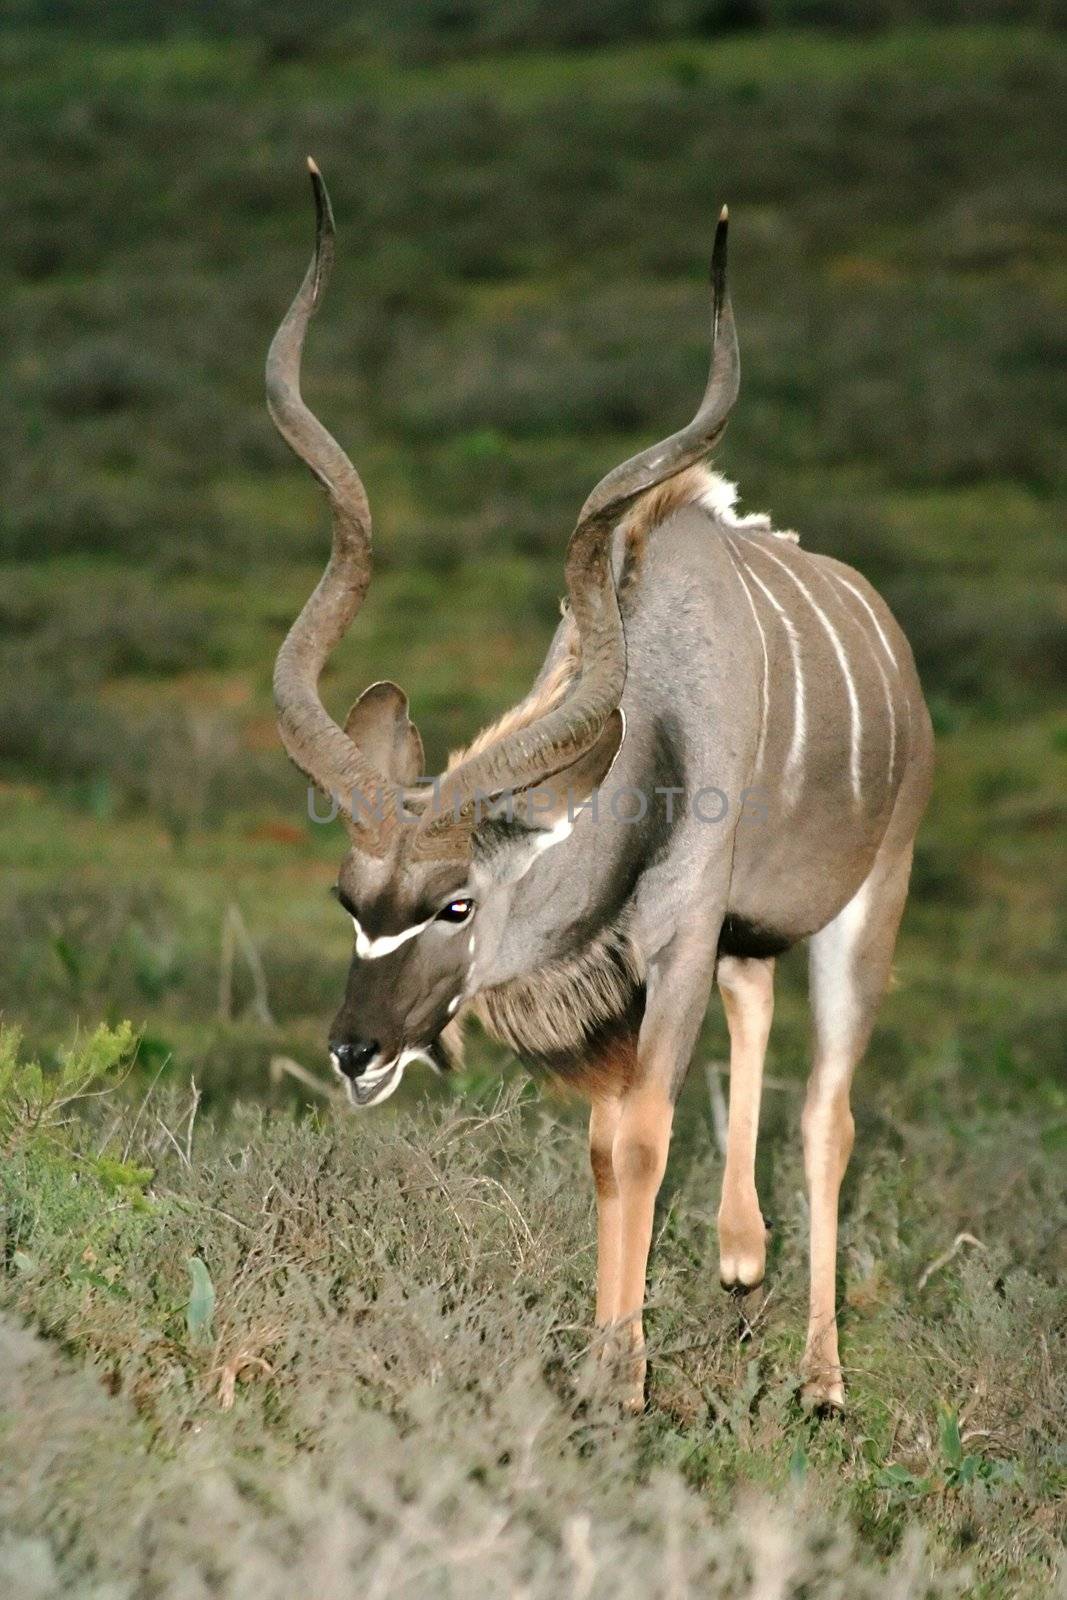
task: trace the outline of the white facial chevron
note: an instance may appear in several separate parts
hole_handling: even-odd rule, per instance
[[[380,958],[389,954],[420,933],[429,925],[430,918],[403,930],[399,934],[381,936],[372,938],[365,933],[357,919],[353,915],[352,919],[356,938],[356,954],[360,959],[371,960]]]

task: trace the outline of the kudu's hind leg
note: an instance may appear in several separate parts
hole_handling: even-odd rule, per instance
[[[763,1280],[766,1258],[766,1230],[756,1191],[755,1163],[764,1061],[773,1013],[774,961],[725,957],[719,960],[717,974],[730,1034],[729,1117],[725,1166],[718,1220],[721,1283],[730,1290],[749,1290]]]
[[[853,1073],[866,1048],[889,977],[896,936],[906,896],[911,857],[910,849],[887,862],[877,861],[865,883],[837,917],[810,940],[810,991],[814,1038],[814,1058],[802,1119],[805,1170],[810,1206],[810,1296],[808,1334],[802,1365],[803,1399],[807,1406],[843,1408],[844,1396],[836,1320],[836,1266],[839,1192],[852,1148],[855,1129],[848,1096]]]

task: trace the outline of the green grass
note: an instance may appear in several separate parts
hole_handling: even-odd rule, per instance
[[[580,1126],[525,1092],[468,1091],[467,1101],[382,1118],[233,1111],[221,1127],[199,1115],[195,1097],[160,1085],[144,1096],[87,1099],[129,1055],[129,1033],[87,1039],[49,1089],[5,1047],[5,1156],[0,1193],[6,1240],[0,1403],[5,1439],[0,1471],[12,1595],[95,1594],[282,1593],[294,1582],[324,1596],[378,1581],[387,1594],[451,1595],[479,1582],[491,1593],[559,1594],[581,1579],[584,1594],[1036,1595],[1050,1592],[1064,1479],[1064,1294],[1052,1281],[1065,1216],[1049,1121],[1001,1111],[940,1129],[882,1115],[862,1128],[842,1239],[842,1342],[851,1403],[847,1418],[819,1423],[801,1413],[795,1392],[804,1303],[805,1216],[796,1136],[771,1115],[762,1195],[776,1222],[766,1298],[739,1309],[715,1284],[710,1232],[720,1167],[702,1109],[693,1105],[661,1205],[650,1287],[651,1382],[648,1415],[623,1422],[599,1386],[591,1353],[592,1203]],[[62,1360],[17,1329],[20,1316],[64,1350]]]
[[[721,87],[763,91],[772,86],[813,80],[821,85],[850,82],[860,70],[894,77],[936,77],[954,86],[964,86],[978,74],[1002,71],[1006,39],[1017,69],[1042,67],[1053,44],[1049,34],[1035,27],[917,27],[862,37],[777,30],[773,33],[612,46],[566,54],[526,50],[509,59],[503,72],[499,56],[403,65],[368,52],[352,52],[339,60],[279,62],[268,68],[273,93],[280,102],[305,106],[310,99],[343,99],[356,93],[437,101],[450,94],[480,97],[523,109],[564,96],[585,93],[622,99],[660,84],[666,78],[701,74]],[[214,93],[261,100],[265,61],[255,42],[249,38],[168,40],[165,44],[97,41],[90,53],[82,36],[23,33],[17,47],[20,63],[30,68],[12,90],[35,104],[46,94],[62,107],[77,90],[138,95],[165,109],[186,98],[195,105]]]

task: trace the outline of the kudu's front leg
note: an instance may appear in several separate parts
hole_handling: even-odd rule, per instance
[[[591,1110],[589,1147],[597,1200],[597,1270],[596,1323],[604,1335],[601,1351],[603,1360],[617,1369],[621,1401],[628,1409],[639,1410],[644,1404],[645,1357],[642,1318],[648,1255],[651,1240],[655,1202],[666,1164],[673,1113],[673,1101],[658,1083],[638,1085],[625,1094],[595,1099]]]
[[[730,1039],[729,1115],[726,1156],[718,1221],[721,1282],[725,1288],[741,1292],[754,1288],[763,1280],[766,1257],[766,1227],[758,1199],[755,1180],[755,1165],[764,1061],[773,1013],[774,960],[721,957],[716,972],[728,1023]]]
[[[666,1086],[654,1080],[631,1089],[621,1104],[613,1146],[613,1167],[618,1190],[619,1224],[619,1266],[614,1323],[618,1333],[614,1348],[622,1362],[620,1397],[627,1409],[637,1411],[643,1408],[646,1365],[642,1312],[644,1307],[648,1257],[651,1243],[655,1203],[666,1166],[673,1115],[673,1103]]]
[[[638,1042],[634,1079],[616,1095],[594,1102],[590,1125],[590,1153],[597,1190],[598,1222],[597,1323],[608,1333],[603,1354],[619,1368],[621,1402],[631,1411],[643,1408],[646,1367],[643,1319],[648,1258],[652,1235],[655,1204],[666,1166],[675,1103],[705,1010],[711,985],[714,955],[705,935],[674,949],[671,962],[664,961],[650,988]]]
[[[609,1328],[617,1318],[621,1259],[620,1195],[613,1164],[613,1146],[621,1109],[621,1096],[599,1096],[592,1102],[589,1127],[589,1153],[596,1195],[597,1215],[597,1247],[596,1326],[602,1330]]]

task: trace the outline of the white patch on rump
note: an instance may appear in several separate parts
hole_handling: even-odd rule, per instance
[[[870,881],[869,877],[833,920],[811,938],[810,957],[814,982],[811,986],[811,1003],[816,1010],[820,1036],[837,1041],[834,1058],[840,1057],[842,1073],[850,1071],[849,1045],[856,1025],[856,989],[853,967],[856,950],[867,921],[869,907]]]

